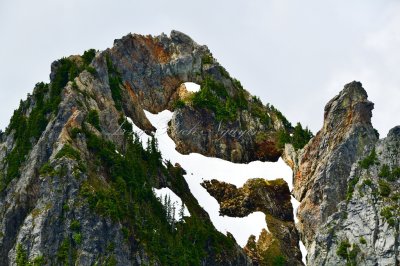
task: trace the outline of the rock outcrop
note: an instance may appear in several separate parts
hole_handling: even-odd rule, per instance
[[[255,265],[303,265],[301,253],[299,247],[299,237],[294,223],[293,214],[293,209],[290,200],[290,192],[287,183],[281,179],[270,181],[262,179],[250,179],[240,188],[224,182],[220,182],[216,180],[206,181],[202,184],[213,197],[215,197],[220,204],[220,214],[232,217],[244,217],[255,211],[262,211],[266,216],[266,221],[268,228],[262,231],[257,241],[255,240],[255,236],[250,237],[245,248],[246,253],[251,257]]]
[[[217,61],[206,46],[199,45],[186,35],[177,31],[172,31],[170,37],[164,34],[156,37],[131,34],[126,36],[119,40],[115,40],[113,48],[107,50],[94,60],[93,65],[101,77],[105,76],[108,60],[120,75],[124,89],[122,93],[122,103],[124,110],[130,114],[135,113],[129,109],[139,106],[153,113],[167,109],[175,111],[168,134],[174,139],[178,151],[184,154],[195,152],[208,156],[217,157],[236,162],[249,162],[254,160],[277,161],[283,150],[277,146],[278,140],[277,131],[287,131],[292,130],[291,125],[281,113],[272,106],[264,106],[257,97],[252,97]],[[197,100],[187,95],[183,97],[180,89],[183,82],[194,82],[208,88],[198,95]],[[141,114],[141,110],[137,110],[138,120],[134,122],[145,131],[152,129],[145,117]],[[123,99],[137,99],[140,105],[131,105]]]
[[[184,154],[188,154],[194,152],[208,156],[222,158],[233,162],[244,163],[257,160],[266,161],[277,161],[282,154],[282,150],[278,146],[278,131],[287,129],[275,115],[274,111],[264,107],[261,112],[269,115],[274,118],[265,123],[261,122],[259,118],[253,115],[247,110],[243,110],[235,115],[235,119],[225,121],[217,119],[214,113],[204,108],[199,109],[188,104],[188,105],[175,111],[168,132],[172,139],[173,138],[176,144],[177,150]],[[245,100],[253,103],[250,97]]]
[[[398,249],[396,245],[398,238],[395,225],[391,228],[383,221],[382,214],[390,204],[386,203],[385,197],[379,196],[379,188],[383,186],[393,191],[397,190],[396,182],[386,183],[378,177],[379,169],[383,165],[388,165],[389,169],[396,169],[399,154],[395,147],[391,150],[387,148],[397,141],[393,129],[386,139],[378,141],[377,131],[372,127],[371,120],[373,105],[367,98],[367,94],[360,82],[353,82],[346,85],[343,90],[326,105],[325,110],[323,127],[316,135],[302,150],[295,152],[290,144],[285,147],[284,159],[292,167],[294,175],[294,187],[293,194],[301,203],[297,213],[299,220],[297,227],[308,251],[307,262],[310,265],[355,265],[359,263],[363,265],[397,265]]]
[[[209,49],[205,46],[199,45],[188,36],[178,31],[172,31],[169,37],[164,34],[154,37],[135,34],[130,34],[120,39],[114,41],[114,47],[105,51],[104,55],[108,57],[120,74],[124,84],[139,100],[141,106],[154,114],[166,109],[173,109],[173,104],[178,98],[177,89],[183,83],[189,81],[199,83],[203,80],[202,71],[202,58],[206,56],[211,56]],[[104,58],[100,57],[93,62],[96,69],[104,65]]]
[[[310,248],[309,261],[311,265],[343,265],[347,263],[351,265],[399,265],[400,258],[399,253],[399,229],[400,157],[400,128],[396,127],[389,132],[388,136],[375,144],[370,153],[359,161],[353,164],[351,171],[347,179],[348,183],[346,194],[346,199],[338,204],[338,211],[331,215],[320,227],[314,238],[314,242]]]

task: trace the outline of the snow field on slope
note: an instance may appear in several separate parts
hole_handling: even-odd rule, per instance
[[[147,111],[145,113],[148,119],[157,130],[154,136],[157,138],[160,151],[164,160],[170,160],[172,164],[179,163],[187,173],[184,177],[192,193],[198,201],[200,205],[210,216],[210,218],[217,230],[225,234],[229,232],[233,235],[240,246],[244,247],[250,235],[254,235],[258,238],[260,233],[263,228],[268,229],[265,219],[265,214],[261,212],[256,212],[252,213],[246,217],[238,218],[223,216],[219,216],[219,204],[201,185],[202,181],[214,179],[233,184],[238,187],[242,187],[247,180],[253,178],[263,178],[269,180],[273,180],[279,178],[283,178],[288,184],[290,191],[293,187],[292,176],[292,171],[288,165],[280,158],[277,163],[256,161],[244,164],[233,163],[222,159],[207,157],[197,153],[193,153],[184,155],[175,150],[175,142],[167,135],[168,123],[172,118],[173,113],[167,110],[165,110],[157,114],[153,114]],[[150,137],[133,123],[132,120],[128,119],[133,126],[133,130],[139,135],[144,146],[146,146],[147,141]],[[291,202],[296,213],[299,202],[292,197]],[[304,262],[305,250],[304,245],[300,244]],[[296,222],[297,220],[296,215],[294,215]]]

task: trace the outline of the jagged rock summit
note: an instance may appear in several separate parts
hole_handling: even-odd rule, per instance
[[[250,95],[242,86],[239,81],[231,77],[227,71],[217,61],[206,46],[199,45],[186,35],[177,31],[172,31],[169,37],[165,34],[155,37],[130,34],[115,42],[113,48],[109,49],[94,59],[93,66],[101,76],[105,76],[107,59],[119,71],[122,84],[126,89],[122,91],[121,104],[131,115],[137,114],[134,122],[144,130],[152,130],[149,124],[137,106],[154,113],[167,109],[175,111],[169,131],[177,146],[177,150],[184,154],[195,152],[214,157],[218,157],[236,162],[249,162],[255,160],[268,160],[277,161],[283,150],[277,146],[278,140],[278,131],[292,131],[292,126],[282,114],[271,105],[264,106],[258,98]],[[181,83],[190,82],[201,84],[204,89],[199,93],[182,93]],[[129,98],[140,103],[133,106],[123,100]]]
[[[308,251],[307,261],[309,265],[364,265],[398,265],[398,246],[397,219],[392,220],[392,230],[384,219],[387,208],[397,206],[397,198],[392,204],[388,198],[398,193],[398,180],[397,175],[399,150],[396,148],[398,139],[394,133],[398,131],[397,127],[390,131],[387,138],[378,141],[379,137],[376,130],[372,127],[371,120],[373,105],[367,98],[367,94],[360,82],[352,82],[344,86],[343,90],[326,105],[325,110],[323,127],[309,143],[301,150],[294,152],[292,146],[286,144],[284,158],[292,166],[294,177],[294,187],[293,194],[301,203],[297,213],[299,220],[297,227]],[[386,178],[379,172],[387,169]],[[389,213],[395,216],[395,211]]]
[[[373,104],[367,100],[367,94],[359,82],[353,82],[346,85],[344,89],[325,106],[323,127],[316,135],[304,148],[296,154],[288,144],[286,148],[286,159],[289,165],[293,165],[294,177],[294,187],[293,194],[301,203],[298,211],[301,231],[304,235],[305,245],[310,244],[314,238],[314,232],[336,209],[337,204],[345,198],[347,187],[347,178],[354,163],[364,155],[366,147],[376,142],[377,138],[375,131],[372,126],[371,120]]]

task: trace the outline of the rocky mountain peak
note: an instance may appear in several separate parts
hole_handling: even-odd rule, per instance
[[[343,90],[326,104],[324,115],[324,123],[322,128],[316,135],[302,150],[295,152],[291,146],[286,144],[284,158],[293,169],[294,177],[294,186],[293,195],[301,202],[298,212],[299,223],[298,228],[306,247],[310,248],[320,225],[327,221],[328,217],[337,211],[337,204],[346,198],[348,179],[353,164],[368,152],[377,140],[376,132],[372,126],[371,122],[373,103],[368,100],[367,94],[360,82],[354,81],[344,86]]]
[[[372,111],[374,107],[373,103],[369,101],[367,93],[360,82],[354,81],[345,85],[343,90],[335,97],[326,104],[324,112],[324,124],[323,128],[324,132],[335,131],[339,129],[344,129],[348,130],[349,127],[359,124],[366,124],[371,125]]]
[[[294,129],[282,114],[271,105],[264,105],[259,98],[253,96],[219,64],[206,46],[199,45],[186,35],[173,30],[169,36],[163,34],[157,36],[130,34],[115,41],[113,47],[101,52],[91,49],[82,54],[63,58],[52,63],[49,84],[41,82],[15,112],[5,132],[0,135],[0,265],[15,265],[20,260],[31,263],[39,260],[48,265],[90,265],[96,263],[114,265],[251,265],[252,261],[229,234],[225,235],[216,230],[208,216],[191,192],[184,176],[184,170],[162,159],[155,138],[143,145],[135,133],[138,127],[151,136],[155,129],[144,111],[155,113],[168,109],[175,112],[168,131],[181,153],[196,152],[237,162],[248,162],[254,160],[277,160],[283,151],[278,145],[278,132],[287,135]],[[263,185],[255,190],[254,200],[268,197],[277,206],[259,204],[247,210],[250,214],[256,208],[267,208],[271,227],[276,228],[273,235],[263,233],[268,240],[258,244],[260,254],[268,254],[268,261],[294,261],[301,266],[297,232],[295,229],[287,184],[258,182]],[[175,222],[173,226],[168,222],[168,212],[154,195],[153,190],[167,187],[181,199],[191,216]],[[188,92],[185,82],[198,83],[200,91]],[[256,183],[252,182],[246,192],[251,191]],[[279,231],[281,227],[289,228],[284,234]],[[284,244],[288,236],[291,240],[289,245]]]
[[[194,44],[196,44],[190,36],[186,35],[186,34],[176,30],[172,30],[170,34],[170,38],[177,43]]]
[[[258,97],[253,96],[219,64],[206,46],[200,45],[181,32],[172,31],[170,35],[148,36],[130,34],[115,41],[113,47],[104,51],[87,50],[84,54],[63,58],[52,63],[49,84],[37,83],[34,90],[15,112],[5,132],[0,132],[0,265],[93,265],[285,265],[302,265],[298,239],[299,235],[308,250],[308,264],[313,265],[356,265],[399,265],[400,126],[393,128],[385,139],[379,140],[371,122],[373,105],[360,82],[351,82],[325,106],[323,128],[310,140],[313,134],[299,124],[295,127],[272,105],[264,105]],[[256,211],[264,212],[268,229],[263,230],[258,239],[253,235],[244,249],[239,247],[232,235],[218,232],[206,212],[192,193],[186,180],[188,174],[179,166],[163,160],[155,138],[150,138],[146,148],[134,132],[138,127],[151,136],[155,129],[144,110],[156,113],[167,109],[174,112],[167,131],[181,154],[194,152],[235,162],[276,161],[282,154],[293,170],[294,188],[292,192],[283,180],[251,179],[241,187],[215,180],[203,182],[203,187],[219,201],[221,214],[240,218]],[[179,197],[190,213],[179,221],[171,220],[171,206],[165,206],[155,197],[153,189],[167,188]],[[301,202],[297,212],[299,222],[295,225],[292,213],[291,193]],[[199,91],[188,91],[186,82],[198,83]]]
[[[338,172],[337,179],[347,179],[346,197],[337,204],[337,209],[319,225],[316,231],[311,245],[309,245],[308,264],[314,265],[399,265],[400,258],[399,254],[400,248],[399,218],[400,212],[399,203],[400,181],[400,127],[398,126],[391,130],[386,137],[374,143],[370,142],[358,146],[364,148],[367,152],[352,164],[350,172]],[[330,190],[342,190],[340,187],[331,187]],[[325,201],[334,201],[331,197]],[[327,186],[326,182],[320,186]],[[327,172],[332,171],[327,168]]]
[[[387,138],[400,138],[400,126],[395,126],[397,127],[392,128],[389,132],[387,136]]]

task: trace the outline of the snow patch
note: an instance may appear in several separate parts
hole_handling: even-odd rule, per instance
[[[187,91],[192,92],[196,92],[200,91],[200,85],[197,84],[192,82],[185,82],[184,84],[187,90]]]
[[[269,180],[273,180],[278,178],[282,178],[289,184],[289,188],[292,189],[292,171],[280,158],[277,163],[256,161],[246,164],[240,164],[234,163],[217,158],[211,158],[195,153],[184,155],[175,150],[175,142],[167,135],[168,122],[171,120],[173,113],[165,109],[165,111],[155,114],[145,111],[146,116],[157,130],[155,136],[158,140],[159,148],[164,159],[170,160],[172,164],[179,163],[187,172],[185,179],[192,193],[199,202],[200,206],[204,208],[209,214],[212,221],[217,230],[225,234],[229,231],[234,236],[240,246],[244,247],[250,235],[255,235],[257,238],[263,228],[268,229],[265,219],[265,214],[261,212],[255,212],[243,218],[229,217],[219,215],[219,204],[216,199],[209,194],[200,184],[204,181],[214,179],[233,184],[240,188],[248,179],[255,178],[263,178]]]
[[[151,141],[151,137],[148,135],[141,129],[136,125],[130,117],[126,117],[127,121],[132,125],[132,131],[137,134],[137,135],[142,143],[142,144],[145,149],[147,148],[147,144],[150,139]]]
[[[291,201],[293,208],[294,219],[295,223],[298,223],[299,221],[297,217],[297,211],[300,205],[300,202],[296,200],[292,195],[291,197]],[[305,265],[306,265],[306,261],[307,251],[302,241],[300,240],[299,244],[301,253],[302,253],[302,260]]]
[[[298,207],[299,207],[300,203],[300,202],[296,200],[292,195],[291,197],[291,201],[293,208],[294,220],[296,224],[298,221],[297,215],[296,215]]]
[[[307,250],[302,241],[300,240],[299,244],[301,253],[302,253],[302,260],[305,265],[307,265],[306,262]]]
[[[166,206],[168,202],[168,198],[170,201],[170,207],[175,210],[172,212],[174,217],[175,221],[177,221],[181,220],[182,216],[181,217],[180,211],[183,204],[183,216],[186,217],[190,217],[190,213],[188,209],[179,196],[176,195],[171,189],[167,188],[163,188],[159,189],[153,188],[153,191],[156,196],[164,206]],[[167,198],[167,203],[166,201]]]
[[[164,159],[170,160],[172,164],[178,163],[185,169],[187,173],[184,177],[192,193],[206,212],[207,211],[216,229],[225,234],[229,231],[234,236],[238,244],[243,247],[247,244],[248,236],[255,235],[257,239],[263,227],[269,232],[265,219],[265,214],[261,212],[256,212],[252,213],[246,217],[238,218],[223,216],[219,215],[220,204],[200,185],[204,180],[218,179],[217,180],[233,184],[239,187],[243,186],[249,178],[263,178],[269,180],[273,180],[279,178],[283,178],[288,184],[290,190],[293,189],[292,171],[288,165],[280,158],[277,163],[256,161],[245,164],[240,164],[234,163],[217,158],[211,158],[196,153],[192,153],[188,155],[183,155],[176,151],[174,141],[167,135],[168,123],[172,118],[173,112],[166,110],[155,115],[145,110],[146,116],[157,130],[154,136],[157,138],[160,150]],[[132,125],[133,131],[137,133],[143,143],[146,144],[151,137],[135,125],[131,119],[127,118]],[[299,222],[296,215],[299,203],[294,197],[291,197],[291,202],[293,206],[295,222]],[[307,252],[304,244],[300,241],[300,249],[302,253],[302,259],[305,264],[305,259]],[[174,194],[178,199],[174,198],[177,203],[181,202],[180,198],[169,189],[153,190],[158,195],[156,191],[170,190],[171,202]]]
[[[124,157],[123,153],[122,155],[118,150],[115,150],[116,154],[121,155],[119,156]]]

